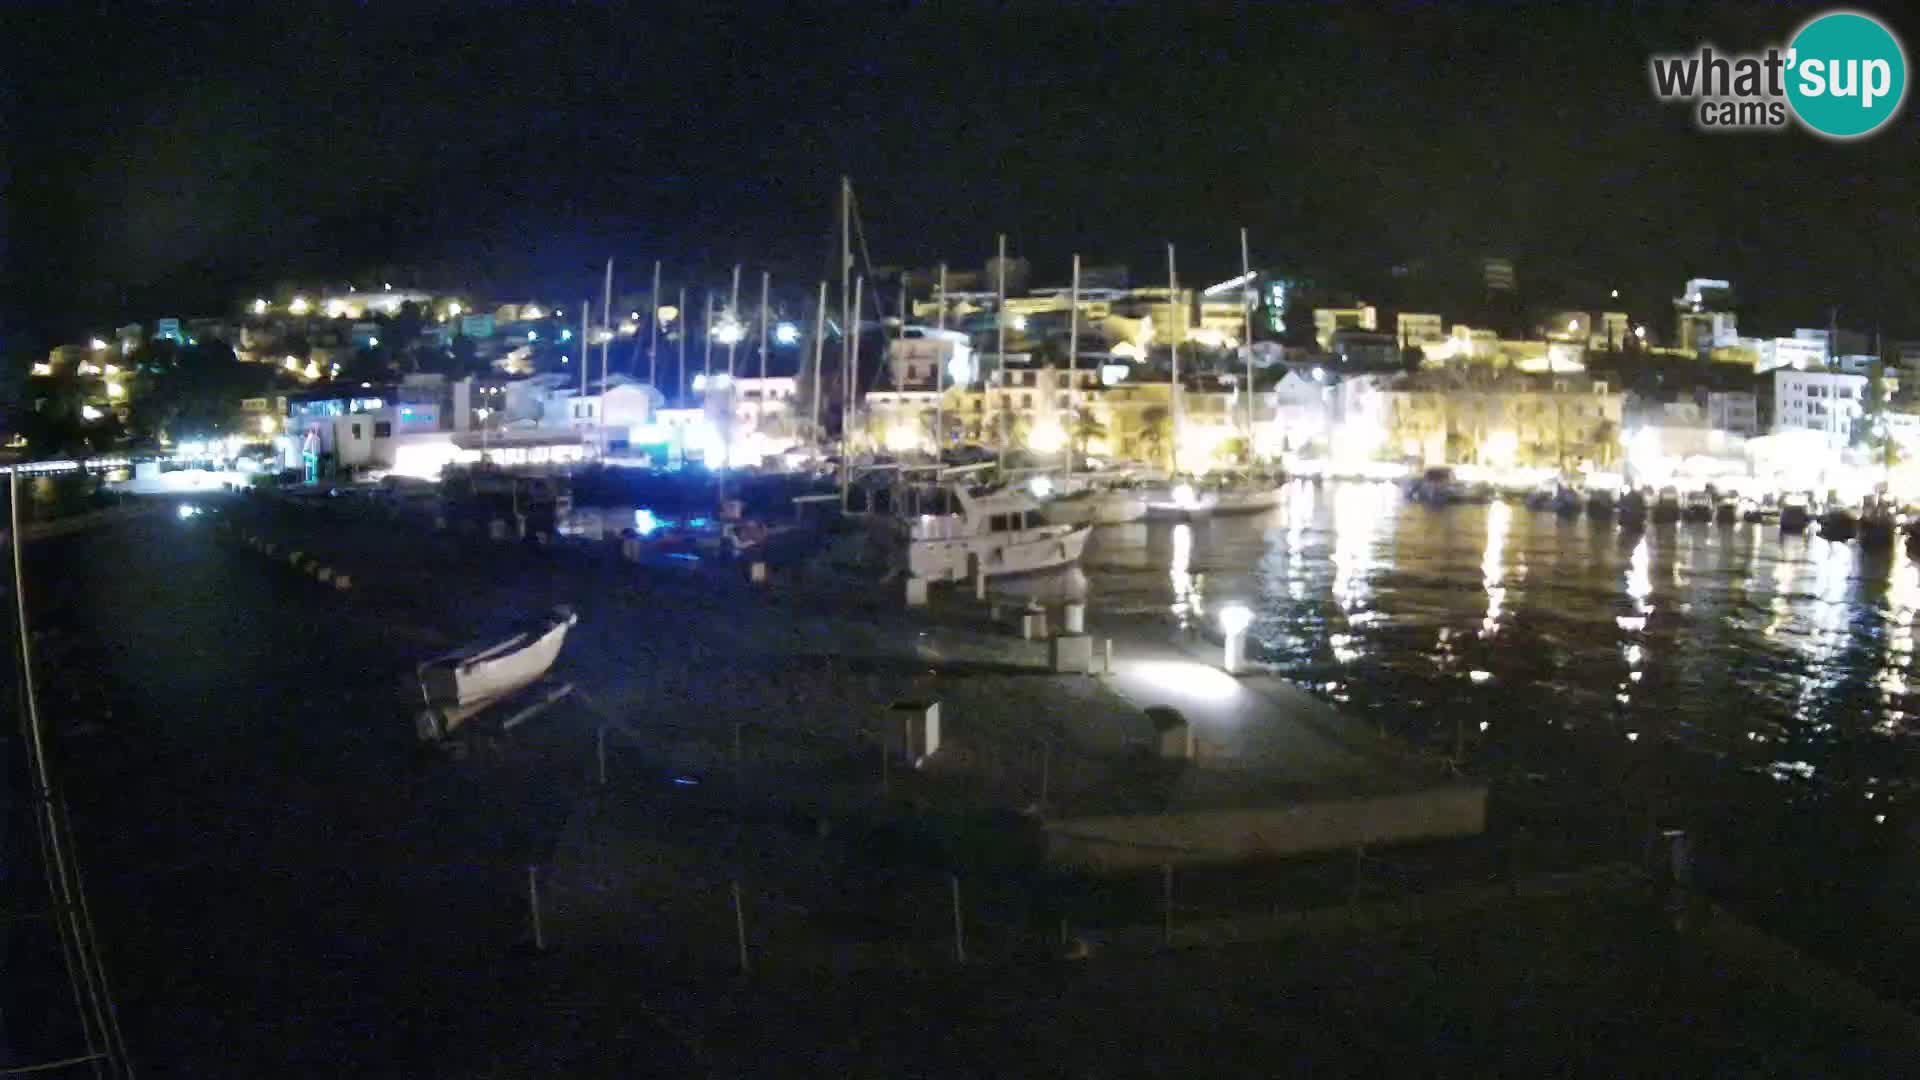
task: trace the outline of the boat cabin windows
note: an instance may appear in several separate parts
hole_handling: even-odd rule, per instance
[[[392,425],[390,421],[376,421],[374,424],[374,438],[389,438],[392,434]]]
[[[1006,532],[1034,528],[1039,525],[1038,515],[1028,510],[1008,513],[991,515],[989,519],[989,532]]]

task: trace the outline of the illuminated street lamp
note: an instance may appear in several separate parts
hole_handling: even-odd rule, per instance
[[[263,298],[258,298],[253,302],[252,309],[255,315],[265,315],[269,309],[269,302]]]
[[[796,344],[800,338],[800,331],[796,324],[789,322],[781,322],[775,327],[774,338],[776,343],[783,346],[790,346]]]
[[[289,304],[290,313],[297,316],[303,316],[308,314],[310,310],[310,303],[304,296],[295,296]]]
[[[1252,620],[1252,613],[1245,605],[1231,604],[1222,608],[1219,614],[1220,623],[1225,636],[1223,668],[1230,674],[1239,674],[1244,665],[1244,649],[1245,633]]]
[[[107,350],[108,346],[107,342],[102,339],[96,337],[91,339],[90,344],[91,350],[98,352]]]
[[[714,328],[714,339],[721,344],[731,346],[740,342],[744,336],[744,326],[730,316],[726,316]]]

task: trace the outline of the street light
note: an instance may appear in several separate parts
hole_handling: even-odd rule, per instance
[[[774,334],[775,342],[782,346],[790,346],[799,342],[800,332],[796,324],[789,322],[780,322],[775,328]]]
[[[1219,620],[1225,635],[1224,656],[1224,668],[1230,674],[1238,674],[1244,666],[1244,647],[1245,633],[1252,620],[1252,612],[1245,605],[1231,604],[1222,608],[1219,613]]]

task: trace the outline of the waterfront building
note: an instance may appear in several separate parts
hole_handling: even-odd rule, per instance
[[[1618,451],[1624,397],[1605,382],[1579,375],[1539,376],[1505,373],[1490,378],[1458,379],[1420,375],[1403,377],[1381,393],[1380,415],[1386,430],[1386,446],[1395,454],[1433,464],[1469,462],[1493,466],[1526,465],[1572,467],[1581,463],[1604,469],[1612,463]]]
[[[1774,387],[1773,434],[1807,430],[1821,434],[1832,449],[1843,448],[1852,441],[1856,423],[1863,414],[1869,379],[1864,375],[1825,371],[1780,369],[1773,373]]]
[[[1376,308],[1370,304],[1362,303],[1353,307],[1337,308],[1314,308],[1313,313],[1315,329],[1315,339],[1322,351],[1331,351],[1334,332],[1345,329],[1373,331],[1378,329]]]
[[[1396,315],[1396,332],[1401,349],[1416,348],[1424,350],[1447,341],[1447,336],[1442,316],[1438,314],[1409,312],[1401,312]]]
[[[1706,397],[1706,421],[1709,428],[1744,437],[1756,435],[1759,431],[1757,395],[1750,391],[1708,391]]]

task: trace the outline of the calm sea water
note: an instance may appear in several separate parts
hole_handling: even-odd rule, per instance
[[[1238,602],[1253,611],[1248,653],[1401,738],[1446,750],[1463,734],[1472,770],[1495,781],[1496,811],[1547,829],[1568,821],[1564,842],[1606,858],[1627,854],[1651,822],[1693,830],[1709,884],[1750,915],[1909,1000],[1920,999],[1920,934],[1910,929],[1920,902],[1920,827],[1912,810],[1920,780],[1920,683],[1915,668],[1914,620],[1920,613],[1920,568],[1901,549],[1879,554],[1758,524],[1621,527],[1607,519],[1564,519],[1505,503],[1435,509],[1405,501],[1391,484],[1293,482],[1279,508],[1260,515],[1097,529],[1080,570],[1000,585],[1053,598],[1084,596],[1092,619],[1130,616],[1201,622],[1216,639],[1219,609]]]

